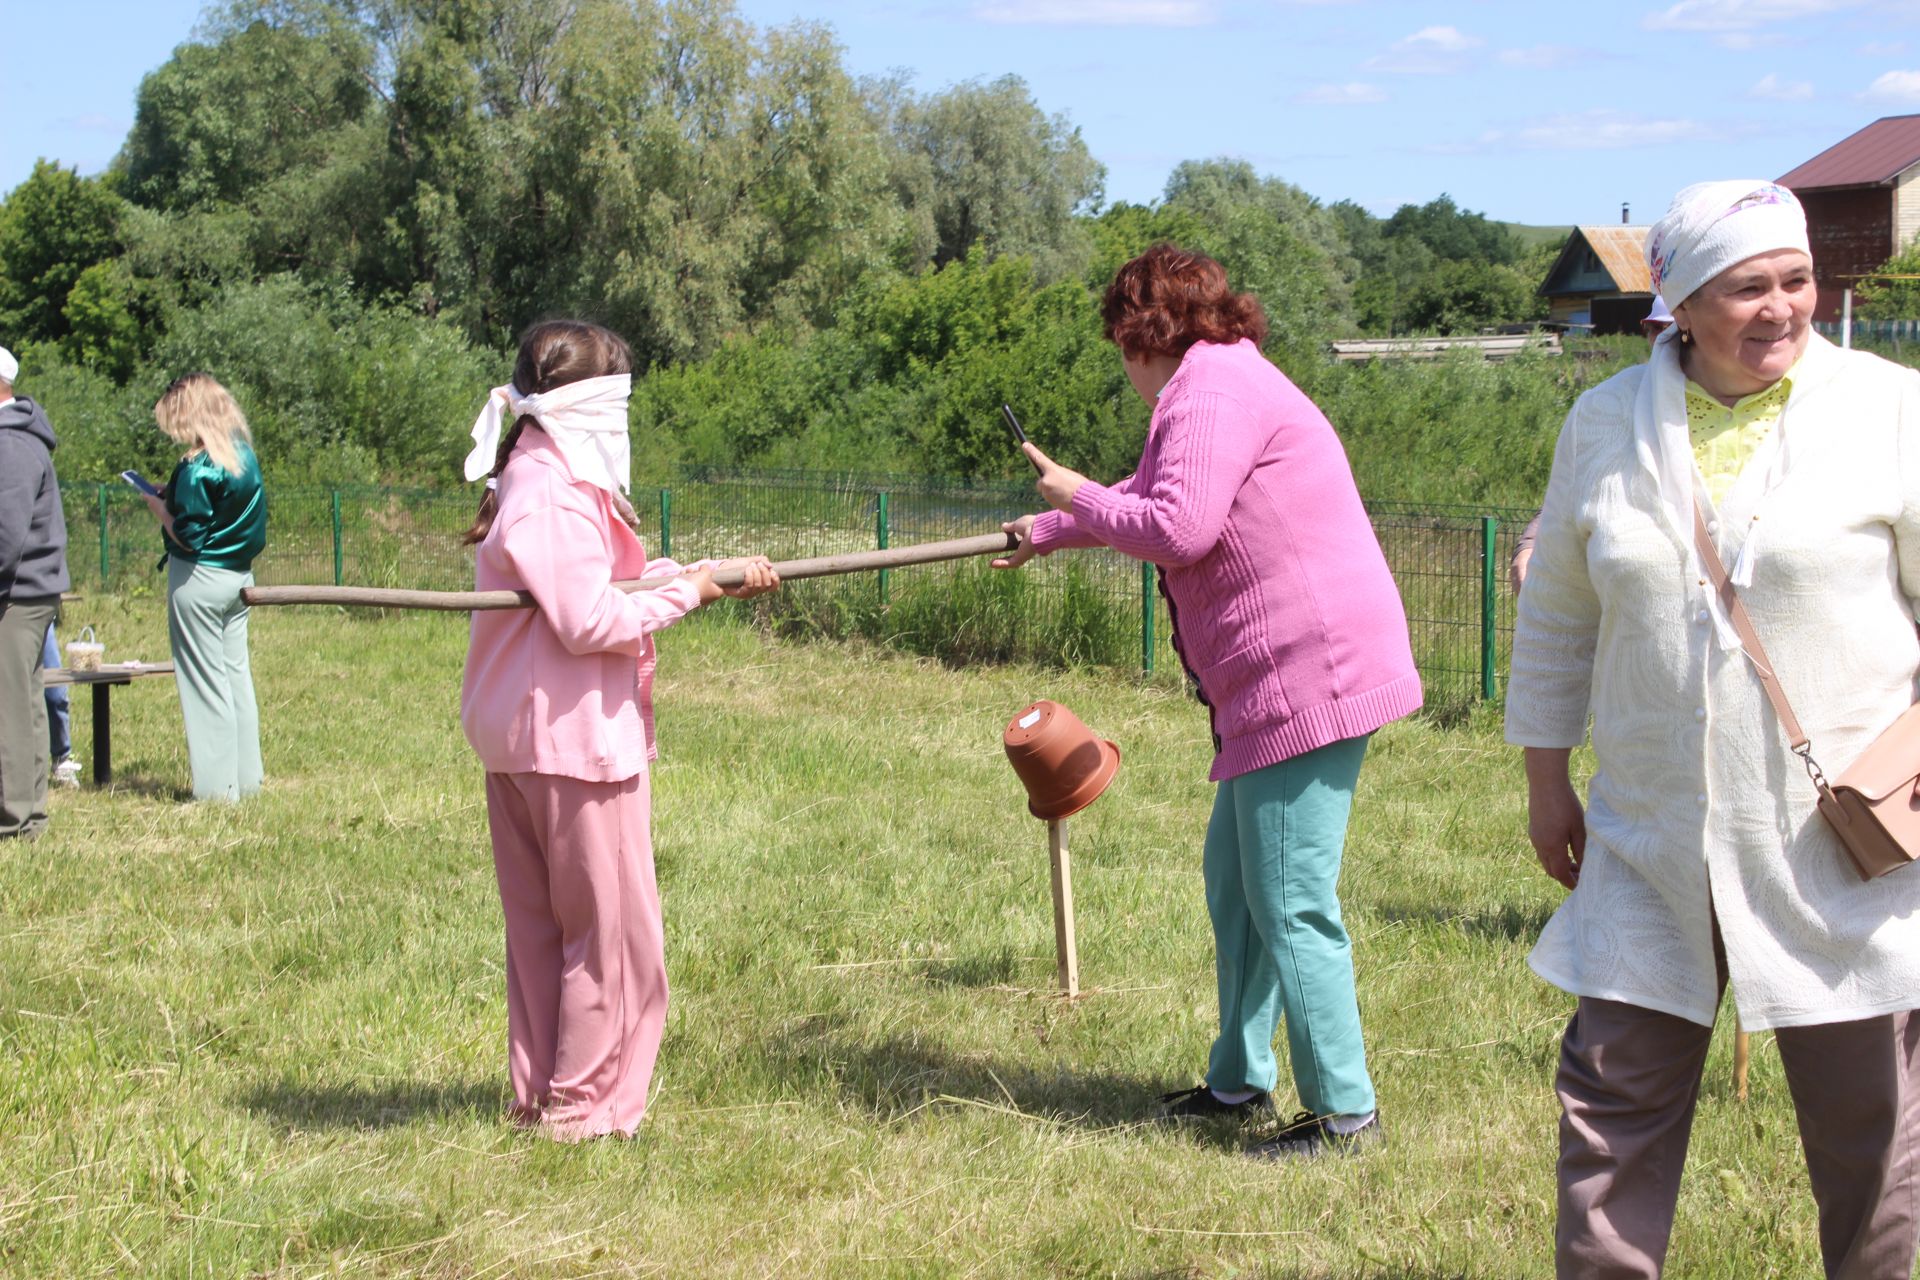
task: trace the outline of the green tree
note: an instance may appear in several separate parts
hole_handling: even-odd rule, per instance
[[[963,258],[978,246],[992,256],[1013,255],[1031,258],[1043,280],[1056,280],[1085,268],[1087,246],[1075,215],[1094,211],[1102,197],[1105,173],[1066,116],[1045,114],[1021,79],[1009,75],[990,82],[966,82],[930,97],[916,99],[897,82],[873,87],[875,106],[898,147],[893,176],[895,191],[918,233],[916,244],[926,255],[903,265],[914,269],[927,260],[937,267]]]
[[[1854,314],[1863,319],[1920,319],[1920,279],[1866,281],[1859,284],[1854,291]],[[1897,276],[1920,276],[1920,236],[1876,269],[1878,274]]]
[[[1184,245],[1213,255],[1226,269],[1234,288],[1253,291],[1262,301],[1271,326],[1267,349],[1284,361],[1296,359],[1352,327],[1350,284],[1354,269],[1338,217],[1301,189],[1275,177],[1262,178],[1243,160],[1182,162],[1168,180],[1164,209],[1189,218],[1198,231],[1194,242]]]
[[[1416,282],[1406,297],[1404,319],[1409,328],[1446,334],[1472,332],[1484,326],[1536,319],[1545,312],[1544,302],[1536,293],[1537,282],[1510,265],[1482,261],[1440,261]]]
[[[114,257],[121,248],[119,225],[122,202],[105,180],[80,178],[76,171],[40,159],[28,179],[12,191],[0,206],[0,329],[13,344],[62,339],[72,328],[66,313],[70,293],[89,269]]]
[[[1450,195],[1444,194],[1424,205],[1403,205],[1384,223],[1383,232],[1389,238],[1411,238],[1424,244],[1436,257],[1446,261],[1472,261],[1511,264],[1520,256],[1519,240],[1503,225],[1487,219],[1484,214],[1460,209]]]

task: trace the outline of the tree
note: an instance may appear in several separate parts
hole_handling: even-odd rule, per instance
[[[1864,281],[1854,291],[1854,314],[1863,319],[1920,319],[1920,279]],[[1877,274],[1892,275],[1920,276],[1920,236],[1878,268]]]
[[[1383,231],[1388,238],[1411,238],[1424,244],[1437,258],[1447,261],[1473,261],[1510,264],[1518,258],[1520,251],[1518,240],[1505,226],[1487,219],[1484,214],[1460,209],[1450,195],[1444,194],[1424,205],[1402,205],[1385,223]]]
[[[1338,218],[1302,189],[1277,178],[1260,178],[1245,161],[1218,159],[1179,164],[1168,181],[1164,209],[1187,218],[1198,229],[1195,242],[1183,245],[1210,254],[1223,264],[1235,289],[1250,290],[1260,298],[1270,320],[1269,351],[1304,351],[1352,328],[1350,280],[1355,272]]]
[[[1103,192],[1105,169],[1092,156],[1076,128],[1062,115],[1047,116],[1018,77],[1006,76],[988,83],[967,82],[928,98],[916,99],[896,82],[873,87],[875,105],[899,149],[892,180],[898,199],[922,230],[919,244],[930,247],[929,257],[903,264],[914,270],[927,260],[937,267],[963,258],[978,246],[992,256],[1025,256],[1032,260],[1042,280],[1056,280],[1084,268],[1087,249],[1074,215],[1095,210]]]
[[[1533,319],[1545,309],[1535,290],[1536,281],[1510,266],[1489,261],[1442,261],[1438,262],[1414,284],[1407,296],[1403,319],[1409,328],[1447,334],[1473,331],[1483,326]]]
[[[119,226],[122,202],[105,180],[79,178],[77,171],[40,159],[29,178],[11,192],[0,206],[0,328],[16,342],[60,339],[70,331],[66,310],[70,293],[89,269],[114,257],[121,249]]]

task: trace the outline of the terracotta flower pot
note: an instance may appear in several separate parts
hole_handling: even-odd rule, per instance
[[[1115,743],[1096,738],[1071,710],[1051,700],[1042,700],[1029,705],[1008,724],[1002,739],[1006,754],[1028,793],[1030,813],[1044,820],[1059,820],[1084,809],[1102,794],[1117,772],[1121,754]]]

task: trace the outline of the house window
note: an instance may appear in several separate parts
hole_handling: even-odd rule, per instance
[[[1585,274],[1598,274],[1601,270],[1601,262],[1590,247],[1584,251],[1582,261],[1582,269]]]

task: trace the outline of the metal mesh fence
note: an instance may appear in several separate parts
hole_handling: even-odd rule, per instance
[[[788,634],[862,635],[956,661],[1009,659],[1177,670],[1164,603],[1158,599],[1151,568],[1100,549],[1035,561],[1019,574],[994,573],[982,560],[799,582],[748,607]],[[870,474],[692,469],[665,487],[632,494],[648,552],[682,560],[756,553],[781,561],[985,533],[1034,506],[1026,481],[971,485],[921,477]],[[1404,600],[1430,706],[1444,713],[1499,695],[1514,623],[1505,569],[1530,510],[1368,503],[1368,511]],[[474,492],[370,487],[333,489],[277,487],[270,491],[270,543],[253,568],[258,582],[466,589],[472,583],[472,558],[459,539],[476,514]],[[151,582],[161,549],[158,532],[139,495],[120,486],[63,485],[72,575],[79,590],[118,590]]]

